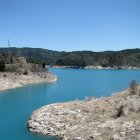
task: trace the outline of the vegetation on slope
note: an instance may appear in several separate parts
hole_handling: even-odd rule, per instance
[[[83,67],[91,65],[93,66],[112,67],[118,67],[127,66],[136,67],[140,67],[140,49],[130,49],[119,51],[109,51],[101,52],[83,51],[64,52],[59,52],[45,49],[37,48],[0,48],[0,53],[3,54],[14,54],[26,57],[28,62],[39,63],[45,63],[49,65],[68,66],[72,66]]]
[[[21,74],[28,75],[29,72],[44,72],[46,71],[45,67],[45,63],[38,63],[40,64],[32,63],[27,63],[26,58],[21,56],[17,56],[16,54],[0,54],[0,72],[13,72]]]
[[[99,66],[97,65],[104,67],[113,67],[118,66],[116,67],[125,66],[134,66],[139,67],[140,65],[140,49],[135,49],[131,50],[126,50],[114,52],[113,51],[107,52],[92,52],[88,51],[76,52],[71,52],[63,54],[60,59],[55,63],[58,65],[65,65],[82,66],[80,67],[92,65],[95,66]]]
[[[46,50],[48,49],[34,48],[17,48],[14,47],[10,48],[0,48],[0,54],[8,54],[21,56],[26,57],[27,61],[27,62],[38,63],[42,63],[44,62],[48,64],[55,64],[56,60],[58,60],[60,57],[61,53],[56,51]]]

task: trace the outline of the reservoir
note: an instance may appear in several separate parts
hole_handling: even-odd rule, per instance
[[[91,96],[100,97],[109,96],[114,93],[121,91],[127,88],[131,80],[135,80],[140,84],[140,70],[95,70],[73,69],[61,69],[51,68],[50,71],[59,77],[58,81],[54,83],[48,83],[29,85],[19,88],[4,91],[0,91],[0,139],[3,140],[56,140],[56,138],[39,135],[31,133],[27,130],[26,125],[29,117],[34,110],[38,108],[48,104],[62,102],[85,99],[87,97]]]

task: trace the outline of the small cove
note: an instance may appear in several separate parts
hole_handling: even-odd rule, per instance
[[[72,69],[57,69],[53,68],[49,70],[58,76],[59,76],[59,80],[55,83],[47,83],[31,85],[26,86],[19,88],[4,91],[0,91],[0,136],[2,140],[7,140],[11,139],[20,140],[56,140],[56,138],[46,137],[29,133],[26,127],[26,123],[33,110],[34,110],[44,105],[59,102],[63,102],[70,101],[78,99],[81,100],[88,96],[94,96],[98,97],[109,96],[114,92],[118,92],[127,88],[131,80],[135,80],[140,83],[140,70],[94,70]]]

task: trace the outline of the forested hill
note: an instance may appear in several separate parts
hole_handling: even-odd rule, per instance
[[[0,53],[15,55],[23,56],[26,57],[27,61],[30,62],[38,62],[40,63],[44,62],[48,64],[55,64],[56,61],[60,59],[60,58],[63,53],[63,52],[52,51],[50,50],[39,48],[19,48],[12,47],[8,48],[0,48]]]
[[[116,66],[118,67],[125,66],[140,67],[140,49],[130,49],[118,51],[109,51],[101,52],[83,51],[64,52],[62,52],[54,51],[45,49],[37,48],[0,48],[0,53],[7,54],[7,53],[10,54],[14,55],[14,54],[26,57],[29,62],[45,62],[46,64],[62,66],[70,66],[83,67],[91,65],[94,66],[110,67],[114,67]]]
[[[129,49],[127,50],[117,51],[113,51],[97,52],[85,51],[69,52],[62,55],[60,59],[55,63],[58,65],[69,65],[83,67],[91,65],[96,66],[109,67],[113,67],[118,66],[116,67],[127,66],[140,67],[140,49]]]

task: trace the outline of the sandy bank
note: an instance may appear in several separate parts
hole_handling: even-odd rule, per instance
[[[49,72],[44,72],[30,73],[27,75],[13,73],[9,73],[5,72],[6,73],[1,72],[0,75],[0,90],[3,90],[10,89],[23,86],[29,84],[39,83],[44,82],[55,82],[57,79],[57,77]]]
[[[140,140],[140,96],[137,94],[130,95],[127,90],[126,90],[118,94],[112,95],[111,97],[107,97],[98,99],[93,99],[82,101],[76,101],[65,103],[60,103],[48,105],[41,108],[33,112],[28,122],[28,129],[33,132],[40,133],[47,135],[56,136],[65,140]]]

